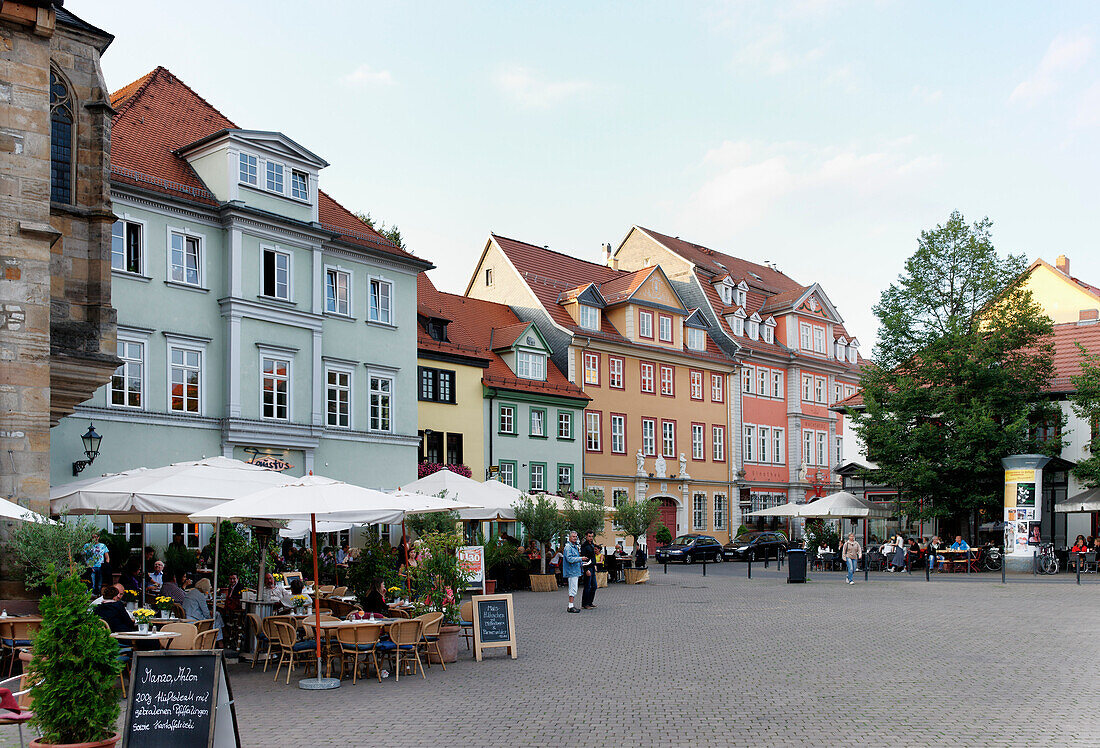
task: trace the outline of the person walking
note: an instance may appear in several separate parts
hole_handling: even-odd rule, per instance
[[[863,551],[860,545],[855,539],[854,533],[849,533],[847,540],[843,544],[841,550],[847,569],[847,584],[854,584],[854,575],[858,561],[862,556]]]
[[[85,560],[91,568],[91,590],[99,591],[104,586],[109,584],[114,580],[106,578],[103,567],[110,562],[110,555],[107,547],[102,541],[102,533],[93,541],[86,544],[83,549]]]
[[[573,603],[578,590],[578,581],[582,572],[582,558],[578,543],[578,535],[576,531],[569,531],[568,540],[563,550],[563,577],[567,580],[568,590],[568,612],[575,613],[580,612]]]
[[[581,554],[584,558],[584,589],[582,597],[582,609],[595,609],[594,598],[597,587],[597,550],[594,540],[594,532],[588,531],[581,549]]]

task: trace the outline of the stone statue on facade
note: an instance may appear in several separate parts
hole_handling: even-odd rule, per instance
[[[636,454],[636,461],[637,465],[636,470],[636,475],[641,476],[647,475],[645,468],[645,458],[642,449],[639,448]]]
[[[687,461],[685,453],[680,453],[679,458],[679,478],[683,479],[690,478],[687,469]]]
[[[663,455],[658,455],[655,461],[655,477],[660,478],[667,478],[667,473],[666,462]]]

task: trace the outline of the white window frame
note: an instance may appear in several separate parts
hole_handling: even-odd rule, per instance
[[[773,444],[772,459],[774,464],[780,464],[784,463],[785,441],[784,437],[785,429],[778,427],[772,427],[773,437]]]
[[[586,304],[578,304],[579,308],[578,315],[578,322],[580,327],[588,330],[599,331],[600,327],[600,316],[599,309],[594,306]]]
[[[555,486],[555,490],[559,490],[564,484],[571,488],[573,485],[573,464],[558,464],[556,469],[557,477],[557,481]],[[563,471],[565,471],[565,477],[569,478],[567,481],[563,481]]]
[[[166,280],[171,283],[194,288],[204,288],[206,276],[205,270],[206,258],[206,239],[205,235],[185,228],[168,226],[166,230],[167,234],[166,261]],[[196,240],[198,249],[197,268],[197,282],[191,283],[186,280],[186,264],[184,268],[184,280],[176,280],[173,276],[172,249],[172,237],[178,234],[183,238],[185,258],[186,256],[186,247],[188,238]]]
[[[705,428],[704,424],[698,423],[692,423],[691,426],[692,459],[697,460],[706,460],[705,437]]]
[[[817,461],[816,464],[821,467],[828,466],[828,433],[824,431],[817,431],[815,437],[816,445],[816,451],[815,456]]]
[[[207,359],[206,346],[186,339],[165,335],[168,341],[166,355],[166,408],[168,412],[201,416],[206,414],[205,406]],[[199,358],[198,373],[198,383],[199,391],[198,396],[197,411],[177,410],[172,407],[172,372],[173,368],[172,355],[175,350],[186,352],[197,353]]]
[[[260,419],[267,421],[291,422],[293,414],[293,382],[294,354],[283,350],[260,348],[260,359],[259,376],[260,380],[259,395],[259,411]],[[287,364],[286,383],[286,417],[280,417],[276,415],[269,416],[264,414],[264,381],[265,377],[264,366],[264,360],[283,361]],[[273,401],[274,413],[278,412],[277,402]]]
[[[395,429],[396,411],[395,403],[397,402],[396,391],[396,376],[390,373],[374,370],[368,370],[367,385],[367,426],[369,431],[376,433],[394,433]],[[374,413],[375,380],[389,382],[389,392],[384,394],[388,397],[389,423],[387,428],[374,427]],[[378,394],[383,394],[380,388]]]
[[[814,352],[823,355],[828,355],[826,340],[826,328],[818,325],[813,325],[813,348]]]
[[[516,435],[515,422],[515,406],[506,404],[500,404],[498,408],[497,425],[498,433],[503,434]],[[506,416],[510,427],[509,429],[504,429],[504,423]],[[507,416],[504,412],[507,411]]]
[[[741,317],[735,316],[732,322],[732,331],[735,336],[744,336],[744,321]]]
[[[752,424],[744,424],[743,431],[743,461],[747,463],[750,462],[755,462],[755,441],[756,427]]]
[[[727,499],[726,495],[720,492],[713,493],[713,529],[716,531],[726,529],[726,511]]]
[[[572,411],[558,411],[557,416],[558,439],[573,439],[572,420]],[[565,429],[563,434],[563,425]]]
[[[515,488],[515,470],[516,464],[512,461],[503,461],[498,464],[500,479],[501,483]]]
[[[353,429],[355,420],[354,383],[355,368],[336,364],[326,364],[324,370],[324,392],[325,426],[329,428],[345,430]],[[330,388],[339,390],[346,389],[347,393],[348,421],[347,425],[332,424],[329,420]],[[329,385],[329,372],[347,375],[347,388],[338,385]]]
[[[659,369],[660,373],[660,394],[664,396],[675,396],[675,367],[672,365],[661,364]]]
[[[546,486],[545,479],[546,467],[545,463],[532,461],[529,465],[529,490],[534,491],[546,491]],[[538,475],[537,486],[535,481],[536,471]]]
[[[367,321],[372,324],[392,326],[396,326],[395,317],[395,285],[393,281],[380,276],[368,276],[368,304]],[[375,286],[377,283],[380,288],[384,285],[388,287],[388,299],[389,303],[388,312],[388,319],[375,318]],[[379,306],[379,314],[381,309]]]
[[[834,436],[835,450],[835,466],[838,467],[843,464],[843,436]]]
[[[712,402],[724,402],[725,385],[724,380],[724,374],[711,374],[711,398]]]
[[[653,324],[653,312],[646,310],[639,310],[639,337],[650,339],[654,337]]]
[[[849,345],[848,348],[848,359],[849,363],[855,364],[857,361],[857,354],[858,350],[855,346]]]
[[[673,343],[672,317],[668,315],[658,315],[658,338],[660,342]]]
[[[617,508],[622,504],[629,500],[629,489],[621,487],[616,487],[612,489],[612,507]]]
[[[687,346],[689,350],[702,351],[706,351],[706,334],[704,330],[697,328],[687,327]]]
[[[705,492],[694,492],[692,496],[692,524],[693,530],[706,530],[707,510],[708,499]]]
[[[784,381],[784,372],[782,371],[772,370],[772,396],[775,398],[783,398],[784,394],[783,379]]]
[[[264,172],[265,176],[264,183],[264,189],[268,192],[279,195],[285,195],[287,186],[286,174],[287,168],[283,163],[268,159],[265,163]],[[277,172],[279,185],[278,188],[272,186],[273,177]]]
[[[624,371],[625,367],[625,358],[613,356],[608,356],[608,384],[610,388],[617,389],[623,389],[625,385]]]
[[[260,244],[260,285],[259,294],[262,298],[290,302],[294,299],[293,278],[293,253],[287,249],[271,244]],[[266,255],[271,252],[275,257],[275,263],[274,270],[276,274],[275,283],[275,295],[269,295],[265,293],[266,283]],[[280,256],[286,258],[286,296],[278,296],[278,260]]]
[[[531,380],[544,381],[546,377],[546,354],[534,351],[518,350],[516,354],[516,373],[517,377]]]
[[[725,427],[718,425],[712,425],[712,460],[716,462],[724,462],[726,458],[725,443]]]
[[[842,385],[838,382],[834,382],[831,404],[836,404],[842,399],[841,395],[842,391]]]
[[[640,392],[647,394],[656,394],[656,364],[651,362],[640,362],[639,368],[640,374]],[[645,388],[647,380],[649,384],[649,389]],[[648,379],[646,375],[647,366],[648,368]]]
[[[308,172],[296,169],[291,169],[290,189],[289,194],[292,199],[308,203],[311,199],[310,192],[310,176]],[[296,195],[296,185],[295,178],[301,176],[304,180],[305,191],[304,189],[304,196]]]
[[[814,402],[821,404],[825,404],[827,395],[827,379],[823,377],[815,377],[814,382]]]
[[[807,322],[800,322],[799,326],[800,332],[800,350],[811,351],[813,348],[813,341],[812,332],[813,326]]]
[[[739,287],[735,289],[735,300],[736,306],[742,307],[746,306],[747,302],[747,290]]]
[[[546,414],[544,409],[536,408],[529,409],[529,426],[530,428],[529,435],[536,437],[546,437]]]
[[[238,179],[239,183],[249,185],[255,187],[259,187],[259,159],[254,155],[240,151],[238,161]],[[250,171],[253,172],[251,181],[246,176],[246,161]]]
[[[612,453],[619,454],[625,454],[625,416],[621,414],[611,414],[609,418],[610,438],[610,449]]]
[[[768,397],[769,376],[770,370],[763,367],[757,367],[757,395],[761,397]]]
[[[689,394],[691,399],[700,400],[704,399],[703,386],[703,372],[698,370],[691,370],[689,373]]]
[[[120,273],[131,276],[147,277],[147,253],[146,248],[147,238],[145,221],[132,218],[126,213],[112,224],[112,242],[111,265],[113,272]],[[138,260],[139,268],[137,272],[125,269],[127,252],[126,239],[128,224],[139,228],[140,236],[138,254]],[[122,258],[124,267],[118,268],[114,266],[114,253],[113,244],[115,236],[114,231],[116,226],[121,223],[123,232],[122,237],[123,247]]]
[[[114,382],[114,372],[107,386],[106,399],[107,407],[137,411],[147,410],[148,396],[148,335],[130,334],[119,329],[116,335],[116,344],[138,345],[141,352],[139,379],[141,388],[139,405],[128,405],[129,396],[126,396],[123,404],[113,404]],[[132,360],[119,357],[124,363],[119,367],[124,369],[123,379],[125,380],[124,384],[129,381],[129,374],[126,369]],[[128,389],[123,389],[124,394],[128,394]]]
[[[662,455],[666,458],[670,458],[674,459],[677,457],[676,448],[676,422],[671,420],[662,420],[661,424],[662,440]],[[670,431],[667,427],[671,427]]]
[[[582,382],[586,385],[599,385],[599,380],[600,356],[597,352],[584,351],[582,354]]]
[[[768,455],[770,451],[769,447],[770,431],[770,427],[765,425],[760,425],[757,427],[758,433],[758,453],[757,451],[758,462],[765,464],[769,462]]]
[[[648,457],[655,457],[657,453],[656,442],[656,435],[657,421],[653,418],[642,418],[641,422],[642,426],[642,444],[643,456]]]
[[[802,402],[813,402],[813,376],[810,374],[802,374]]]
[[[353,317],[353,282],[354,278],[353,271],[338,265],[325,265],[324,292],[324,309],[325,313],[345,317]],[[337,310],[330,310],[328,307],[329,274],[335,274],[338,278],[341,274],[346,277],[346,304],[347,308],[346,312],[339,311],[339,301],[337,298]]]
[[[770,325],[765,324],[763,332],[763,338],[765,342],[770,344],[774,343],[774,328]]]
[[[602,438],[601,415],[599,412],[591,412],[585,411],[585,450],[588,452],[602,452]]]
[[[755,378],[754,367],[747,365],[742,368],[742,392],[745,394],[753,394],[754,376]]]
[[[845,399],[855,394],[855,387],[850,385],[846,385],[844,391],[845,395]]]
[[[757,321],[749,319],[748,324],[748,337],[752,340],[758,340],[759,336],[759,324]]]

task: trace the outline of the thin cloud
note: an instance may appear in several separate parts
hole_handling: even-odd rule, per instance
[[[1078,104],[1076,114],[1070,121],[1070,125],[1075,128],[1090,128],[1100,126],[1100,83],[1095,83],[1082,94]]]
[[[389,70],[375,70],[370,65],[364,64],[342,77],[341,81],[346,85],[354,87],[387,86],[394,85],[394,80]]]
[[[1081,69],[1091,56],[1093,45],[1092,37],[1082,32],[1076,32],[1058,36],[1052,41],[1036,69],[1014,88],[1009,98],[1011,102],[1032,106],[1059,90],[1062,86],[1067,75]]]
[[[931,89],[925,86],[917,85],[912,90],[912,95],[925,103],[930,104],[937,103],[942,99],[943,93],[941,89]]]
[[[547,109],[573,97],[587,92],[593,88],[592,82],[580,80],[569,80],[557,81],[549,80],[528,68],[521,66],[512,66],[497,73],[495,80],[497,87],[504,93],[525,108]]]

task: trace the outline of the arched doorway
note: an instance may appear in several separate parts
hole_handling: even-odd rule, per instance
[[[652,555],[658,546],[654,536],[655,528],[662,523],[668,528],[674,538],[679,534],[679,530],[677,518],[678,506],[673,498],[662,496],[652,498],[660,504],[660,512],[657,520],[651,529],[647,538],[646,548],[647,554]]]

